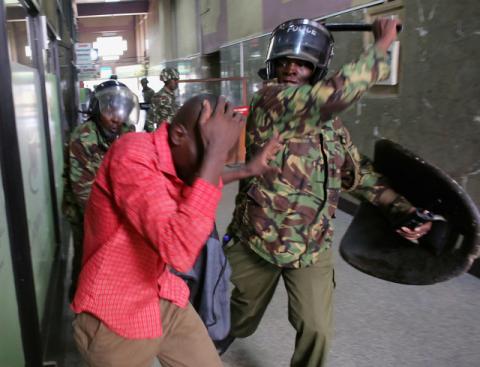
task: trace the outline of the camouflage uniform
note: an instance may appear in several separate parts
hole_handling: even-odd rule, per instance
[[[145,103],[151,103],[151,101],[155,93],[153,89],[149,87],[146,87],[146,88],[142,90],[142,95]]]
[[[150,109],[148,112],[146,121],[145,126],[145,130],[149,132],[154,132],[161,122],[166,121],[170,123],[172,119],[177,111],[178,107],[176,101],[175,94],[164,86],[161,90],[152,97]]]
[[[72,286],[70,292],[72,297],[76,286],[76,281],[81,268],[83,235],[83,218],[85,206],[87,202],[95,176],[104,156],[109,148],[111,144],[100,131],[98,125],[94,122],[90,120],[75,128],[71,134],[69,143],[65,150],[66,163],[63,175],[64,181],[64,193],[62,205],[62,209],[66,219],[70,222],[72,230],[74,243],[74,255],[72,263]],[[121,129],[121,133],[132,131],[131,127],[125,124]]]
[[[232,336],[245,337],[254,332],[271,297],[279,277],[283,275],[289,298],[289,319],[298,333],[292,366],[322,366],[328,348],[332,310],[333,274],[331,247],[333,234],[333,219],[341,190],[356,190],[358,194],[377,204],[386,201],[382,196],[386,189],[382,177],[372,171],[367,161],[361,164],[361,158],[341,120],[332,115],[341,111],[357,100],[376,81],[389,75],[384,54],[373,48],[363,54],[357,62],[346,65],[331,78],[312,85],[293,86],[279,85],[267,86],[254,95],[251,104],[251,112],[248,118],[246,139],[247,161],[278,131],[285,144],[282,150],[278,152],[270,164],[280,168],[280,173],[274,172],[258,177],[252,177],[241,181],[233,219],[228,231],[235,243],[226,250],[233,270],[231,280],[235,286],[231,297]],[[404,199],[391,198],[389,212],[405,211],[412,207]]]
[[[371,49],[356,63],[347,65],[331,79],[312,86],[290,87],[276,85],[265,88],[254,96],[251,105],[251,113],[248,118],[246,142],[247,148],[247,160],[271,138],[275,129],[286,143],[282,151],[277,154],[270,164],[281,168],[281,173],[249,178],[241,182],[234,218],[228,232],[235,237],[248,242],[252,250],[266,260],[280,267],[297,268],[309,266],[317,261],[321,253],[331,246],[333,233],[332,220],[341,190],[356,190],[369,201],[376,203],[385,189],[384,182],[378,174],[372,172],[368,163],[361,167],[361,158],[340,118],[332,117],[333,112],[339,112],[355,101],[376,81],[388,73],[388,67],[375,49]]]

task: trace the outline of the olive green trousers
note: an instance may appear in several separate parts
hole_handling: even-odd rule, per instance
[[[240,338],[246,337],[254,333],[273,295],[279,280],[282,276],[288,295],[288,317],[289,321],[296,331],[295,350],[291,360],[291,367],[315,367],[324,366],[330,345],[333,322],[333,295],[335,284],[331,249],[325,251],[319,262],[309,267],[297,269],[280,268],[264,260],[245,245],[240,243],[236,243],[224,249],[232,269],[231,281],[234,286],[231,297],[231,335]]]

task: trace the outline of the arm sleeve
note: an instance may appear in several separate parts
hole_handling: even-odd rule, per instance
[[[185,272],[191,268],[213,227],[216,208],[221,197],[220,189],[201,179],[197,179],[191,188],[186,186],[180,197],[175,198],[170,195],[168,185],[172,185],[164,174],[156,169],[154,163],[147,157],[135,156],[131,155],[109,163],[109,179],[115,201],[119,211],[124,214],[127,220],[156,250],[165,262],[178,271]]]
[[[385,60],[387,55],[375,47],[371,47],[370,49],[363,53],[357,61],[345,65],[336,73],[326,81],[317,83],[313,88],[312,92],[315,95],[317,104],[323,116],[329,117],[334,113],[340,112],[356,101],[374,84],[378,81],[387,78],[389,73],[389,67]]]
[[[358,183],[352,194],[358,198],[365,200],[379,207],[380,207],[391,223],[396,223],[410,212],[413,206],[405,197],[399,194],[392,189],[389,184],[387,178],[374,170],[373,164],[369,158],[361,154],[359,177]]]
[[[93,164],[92,157],[87,147],[82,144],[80,140],[75,140],[70,143],[69,152],[70,166],[70,179],[72,190],[78,203],[84,211],[84,209],[91,191],[92,185],[95,179],[96,169]]]
[[[152,102],[150,103],[150,107],[147,113],[144,129],[144,130],[148,132],[152,132],[155,130],[155,126],[154,123],[155,123],[154,119],[156,114],[156,110],[157,108],[155,104],[154,102],[153,104],[153,96],[152,98]]]

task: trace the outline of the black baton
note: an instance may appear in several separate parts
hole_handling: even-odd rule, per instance
[[[364,23],[324,23],[326,24],[322,24],[330,31],[336,32],[347,31],[372,31],[373,27],[372,28],[372,24]],[[397,34],[401,32],[403,28],[402,24],[397,24],[396,28],[397,30]]]

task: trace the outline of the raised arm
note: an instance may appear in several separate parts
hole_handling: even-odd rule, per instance
[[[375,39],[375,44],[371,48],[361,55],[357,61],[343,66],[339,71],[330,78],[313,86],[312,92],[321,111],[322,115],[326,120],[334,113],[340,112],[356,101],[374,84],[378,81],[386,78],[389,73],[389,67],[386,61],[386,52],[397,36],[396,26],[399,22],[395,19],[379,18],[373,22],[373,31]]]

